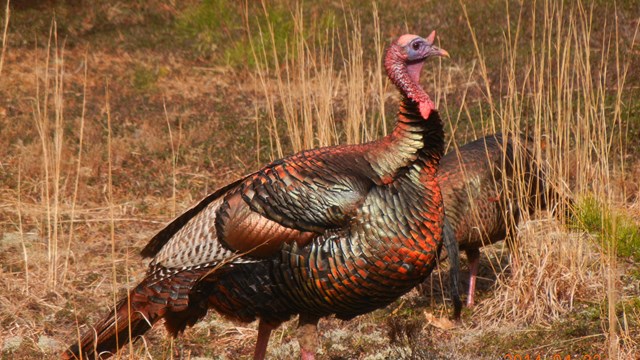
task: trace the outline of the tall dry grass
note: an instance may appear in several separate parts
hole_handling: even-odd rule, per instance
[[[570,234],[563,237],[553,236],[558,232],[547,230],[532,232],[526,226],[520,234],[521,246],[516,248],[514,255],[522,259],[518,267],[511,265],[511,276],[499,278],[494,296],[479,313],[490,322],[503,322],[508,318],[523,323],[549,324],[574,307],[576,299],[606,301],[608,322],[603,331],[608,340],[610,358],[620,357],[620,326],[615,310],[620,290],[615,228],[609,229],[606,225],[614,207],[626,198],[625,189],[614,186],[617,177],[625,172],[626,147],[625,143],[626,125],[621,113],[630,58],[624,58],[619,45],[618,23],[606,24],[599,41],[594,37],[594,7],[579,1],[570,3],[542,1],[542,17],[528,20],[523,19],[524,5],[517,19],[509,19],[503,41],[504,67],[500,73],[504,82],[497,93],[491,89],[478,39],[473,37],[485,90],[485,99],[492,111],[488,128],[498,128],[517,142],[523,132],[534,138],[533,158],[547,170],[546,179],[559,193],[578,198],[592,195],[605,205],[601,210],[603,221],[601,243],[595,244],[589,237]],[[516,162],[516,173],[520,176],[518,194],[526,194],[523,165]],[[560,216],[569,204],[550,202],[558,207]],[[523,209],[526,205],[526,197],[514,197]],[[475,30],[462,4],[471,34]],[[521,39],[527,26],[531,26],[529,39]],[[635,47],[637,26],[630,47]],[[522,47],[529,47],[528,54],[524,55]],[[549,145],[543,150],[545,141]]]
[[[325,146],[337,143],[338,137],[334,114],[334,100],[337,82],[340,78],[336,73],[333,63],[335,51],[335,33],[329,31],[312,40],[307,40],[302,9],[299,5],[293,15],[295,27],[293,39],[287,48],[286,61],[281,65],[276,51],[274,29],[269,23],[265,35],[258,37],[262,42],[259,47],[251,43],[254,58],[257,65],[256,75],[264,95],[268,117],[270,121],[271,149],[272,157],[284,157],[283,144],[278,127],[280,123],[280,113],[284,114],[286,132],[292,149],[296,151],[317,146]],[[268,13],[267,6],[263,3],[265,17]],[[276,78],[275,86],[268,80]],[[272,49],[273,53],[267,53],[267,49]],[[249,32],[249,40],[253,38]],[[256,48],[263,49],[259,53]],[[261,36],[263,30],[259,28]],[[269,66],[272,62],[276,66]],[[252,31],[248,25],[247,30]]]
[[[65,140],[64,127],[64,86],[65,82],[64,65],[64,45],[60,43],[57,34],[56,22],[54,20],[51,25],[45,60],[43,65],[38,64],[39,59],[36,59],[36,67],[43,66],[46,70],[41,86],[40,78],[36,78],[36,95],[33,101],[33,117],[41,143],[43,180],[41,184],[41,197],[44,201],[44,211],[41,228],[47,239],[47,256],[48,262],[47,283],[53,290],[60,280],[59,268],[60,264],[60,243],[64,233],[61,222],[62,210],[62,176],[64,144]]]
[[[257,68],[254,76],[266,103],[264,107],[269,121],[269,132],[272,158],[285,156],[284,148],[294,152],[319,146],[327,146],[342,143],[357,143],[370,140],[386,133],[385,106],[388,84],[382,65],[384,49],[376,6],[372,19],[376,30],[374,41],[377,61],[365,64],[363,56],[362,27],[360,17],[346,8],[343,20],[347,39],[341,39],[335,28],[307,33],[305,18],[300,3],[291,14],[295,28],[282,63],[273,60],[283,57],[277,53],[275,35],[272,25],[268,24],[266,30],[259,27],[255,29],[247,22],[246,26],[250,40],[258,32],[259,44],[250,43]],[[340,111],[344,113],[344,119],[337,120],[335,114]],[[343,59],[343,66],[336,69],[336,59]],[[374,103],[376,111],[367,111]],[[268,9],[263,2],[263,7],[266,17]]]
[[[8,31],[10,15],[10,1],[7,1],[7,2],[5,10],[4,23],[2,35],[2,48],[0,52],[0,76],[2,73],[2,71],[4,63],[4,59],[6,48],[7,35]]]

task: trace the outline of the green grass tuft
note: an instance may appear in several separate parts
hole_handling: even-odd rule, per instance
[[[281,4],[268,4],[265,11],[259,4],[250,4],[246,9],[240,3],[235,5],[223,0],[207,0],[189,9],[179,16],[175,24],[177,32],[184,38],[188,46],[199,56],[207,59],[219,61],[235,67],[255,67],[255,62],[251,52],[251,41],[259,52],[263,51],[270,57],[274,52],[278,54],[278,61],[282,61],[288,53],[289,58],[292,54],[287,52],[287,48],[290,44],[290,35],[293,34],[294,24],[291,10]],[[249,20],[250,36],[245,29],[245,11]],[[273,34],[273,39],[267,39],[265,34],[269,33],[267,27],[272,26]],[[266,41],[260,40],[263,35]]]
[[[157,81],[163,76],[167,73],[166,69],[155,69],[141,65],[137,65],[134,69],[132,84],[135,89],[143,93],[152,92],[157,89]]]
[[[578,202],[575,223],[577,227],[594,234],[597,234],[605,247],[609,247],[611,241],[616,241],[617,255],[624,257],[629,257],[636,261],[640,261],[640,229],[635,221],[629,217],[616,211],[608,210],[605,205],[593,197],[589,196]]]
[[[229,34],[230,31],[235,30],[242,26],[242,18],[237,9],[230,6],[229,2],[222,0],[205,0],[198,5],[187,10],[179,16],[176,22],[176,29],[180,35],[186,39],[190,46],[198,55],[206,58],[210,58],[214,55],[225,40],[225,33]]]

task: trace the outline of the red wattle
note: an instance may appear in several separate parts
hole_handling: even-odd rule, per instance
[[[421,114],[421,115],[425,120],[428,119],[429,116],[432,109],[432,107],[430,103],[426,101],[424,101],[419,103],[419,110]]]

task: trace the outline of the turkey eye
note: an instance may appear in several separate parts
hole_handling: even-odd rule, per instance
[[[412,44],[413,49],[417,51],[420,47],[420,43],[418,42],[416,42]]]

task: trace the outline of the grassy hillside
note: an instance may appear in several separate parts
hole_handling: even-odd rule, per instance
[[[222,0],[188,1],[32,0],[1,2],[0,105],[0,352],[1,359],[52,358],[141,278],[147,264],[137,254],[162,225],[218,187],[274,159],[305,148],[372,139],[383,135],[393,124],[399,98],[380,67],[383,50],[394,38],[408,31],[426,36],[433,28],[452,59],[431,61],[425,68],[422,83],[435,100],[446,126],[448,147],[456,147],[490,132],[527,133],[534,138],[536,158],[548,168],[549,181],[574,204],[561,203],[557,212],[540,211],[522,221],[517,231],[521,247],[513,254],[501,243],[483,249],[477,306],[463,311],[462,322],[451,328],[445,319],[448,314],[446,261],[425,284],[387,308],[344,322],[330,318],[320,322],[322,359],[418,359],[537,358],[632,358],[640,353],[640,100],[640,20],[635,2],[581,1],[490,1],[308,2],[284,1],[240,3]],[[119,358],[250,359],[257,333],[256,324],[234,324],[213,313],[174,341],[158,326]],[[267,353],[274,359],[296,358],[295,320],[275,331]]]

